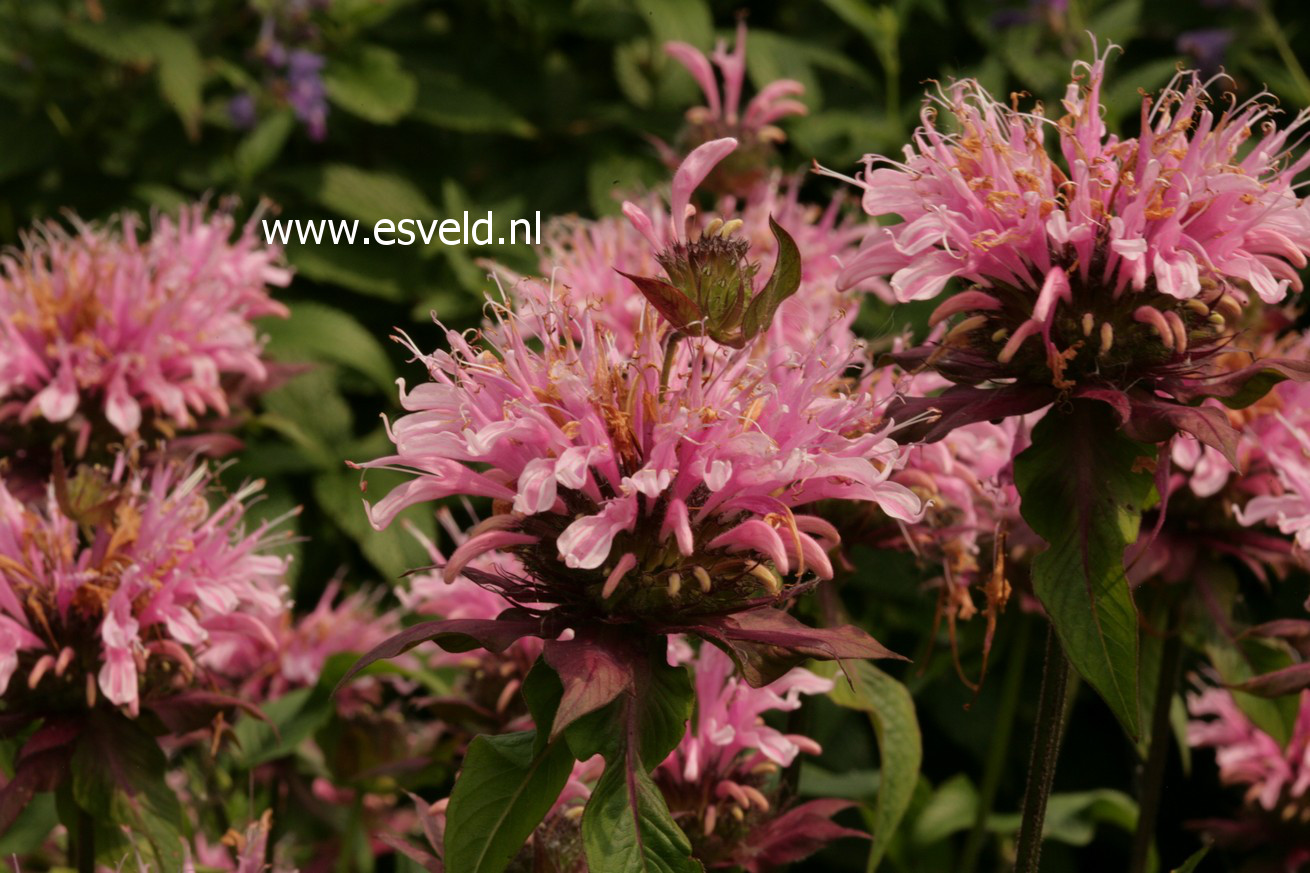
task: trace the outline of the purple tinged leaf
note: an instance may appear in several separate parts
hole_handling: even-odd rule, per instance
[[[1151,491],[1154,477],[1142,465],[1143,458],[1154,460],[1159,449],[1129,439],[1119,430],[1117,417],[1104,403],[1077,397],[1066,407],[1052,408],[1033,429],[1031,446],[1016,458],[1014,468],[1024,520],[1050,545],[1033,559],[1033,590],[1044,606],[1070,662],[1109,705],[1130,737],[1137,738],[1140,726],[1138,686],[1139,657],[1138,618],[1124,566],[1124,551],[1137,537],[1143,505]]]
[[[56,790],[67,778],[70,760],[83,725],[71,720],[49,720],[32,734],[18,753],[14,766],[14,773],[0,790],[0,835],[6,832],[37,793]]]
[[[1290,380],[1300,382],[1310,381],[1310,361],[1284,358],[1271,358],[1261,360],[1246,367],[1216,376],[1200,379],[1180,380],[1178,384],[1168,386],[1169,393],[1185,404],[1197,403],[1207,398],[1217,398],[1230,408],[1241,409],[1260,399],[1273,387],[1281,381]]]
[[[942,439],[957,428],[977,422],[998,420],[1035,411],[1054,402],[1058,395],[1052,387],[1009,386],[997,388],[985,388],[966,386],[952,386],[939,395],[928,397],[895,397],[887,404],[885,415],[900,423],[915,422],[898,428],[895,433],[896,440],[903,444],[914,442],[932,443]]]
[[[673,285],[656,278],[639,276],[615,270],[632,282],[657,311],[677,330],[688,335],[698,335],[702,332],[705,314],[696,302],[689,298]]]
[[[360,672],[375,662],[396,657],[424,642],[432,641],[448,652],[464,652],[479,648],[495,652],[503,651],[519,639],[529,636],[542,636],[546,633],[541,620],[517,609],[508,609],[495,619],[461,619],[428,621],[408,628],[392,636],[361,657],[346,673],[337,685],[338,690]]]
[[[861,629],[851,626],[832,628],[813,628],[805,625],[784,611],[770,607],[761,607],[739,613],[707,619],[699,624],[676,629],[708,640],[729,654],[748,683],[755,687],[767,685],[807,659],[832,660],[878,658],[906,659],[888,649]]]
[[[1273,698],[1295,693],[1310,687],[1310,662],[1303,662],[1257,676],[1244,682],[1228,687],[1260,697]]]
[[[834,815],[857,805],[850,801],[835,799],[819,799],[805,803],[769,820],[763,826],[753,829],[732,857],[733,864],[741,867],[749,873],[763,873],[784,867],[808,857],[832,841],[841,838],[856,838],[868,840],[870,835],[862,831],[841,826],[831,820]]]
[[[1209,406],[1194,407],[1182,405],[1165,398],[1142,395],[1131,396],[1131,416],[1123,428],[1128,437],[1142,442],[1165,443],[1179,433],[1187,433],[1223,454],[1235,470],[1240,467],[1236,454],[1239,433],[1231,424],[1224,410]]]
[[[599,640],[582,638],[564,642],[552,640],[546,642],[543,649],[543,659],[557,674],[563,686],[563,690],[550,731],[550,739],[555,739],[567,727],[580,717],[604,707],[633,686],[634,678],[632,665],[622,652],[617,652]]]
[[[772,274],[764,287],[751,301],[745,313],[743,324],[743,336],[748,340],[768,330],[781,303],[798,291],[802,273],[802,264],[800,252],[792,237],[769,215],[769,226],[778,244],[778,251]]]
[[[268,722],[267,716],[256,706],[248,701],[226,694],[201,690],[193,690],[171,696],[143,701],[142,707],[155,715],[171,733],[184,734],[210,725],[218,714],[227,710],[238,709],[259,720]]]
[[[1238,639],[1250,637],[1270,637],[1294,640],[1310,638],[1310,620],[1298,619],[1279,619],[1257,625],[1247,629],[1239,635]]]

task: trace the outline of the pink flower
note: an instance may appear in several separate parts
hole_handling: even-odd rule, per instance
[[[798,667],[763,688],[753,688],[736,676],[732,660],[713,646],[702,646],[695,657],[688,650],[683,657],[692,665],[697,698],[696,713],[682,742],[660,766],[658,778],[674,783],[717,785],[712,795],[718,800],[736,803],[748,811],[754,802],[755,788],[751,787],[762,773],[788,767],[799,753],[820,754],[821,747],[806,736],[783,734],[763,722],[762,715],[770,711],[792,711],[799,708],[801,695],[825,694],[832,689],[833,682]]]
[[[1229,691],[1216,687],[1207,687],[1187,695],[1188,709],[1193,718],[1188,724],[1187,735],[1189,746],[1214,748],[1221,781],[1227,785],[1246,787],[1245,801],[1266,811],[1277,812],[1284,804],[1297,802],[1310,787],[1310,692],[1301,692],[1299,712],[1292,737],[1285,748],[1275,739],[1255,725],[1239,707]]]
[[[898,300],[937,298],[953,278],[969,285],[937,306],[931,323],[952,323],[940,342],[911,356],[959,384],[939,432],[954,424],[1030,411],[1070,394],[1109,402],[1134,438],[1159,443],[1177,432],[1194,433],[1230,455],[1235,434],[1217,410],[1192,409],[1193,402],[1207,396],[1231,396],[1269,361],[1217,377],[1213,359],[1251,301],[1248,289],[1269,304],[1302,287],[1297,273],[1310,251],[1310,213],[1296,193],[1293,179],[1310,164],[1310,156],[1289,158],[1294,136],[1310,118],[1303,112],[1280,130],[1271,121],[1276,108],[1258,98],[1216,115],[1197,75],[1181,73],[1157,99],[1144,99],[1139,136],[1122,140],[1105,129],[1101,93],[1106,57],[1082,64],[1062,103],[1067,114],[1056,123],[997,102],[974,80],[955,82],[930,101],[903,162],[870,155],[861,179],[865,211],[873,216],[899,215],[901,223],[873,229],[842,279],[847,284],[887,275]],[[946,132],[937,122],[938,110],[958,124],[958,132]],[[1282,375],[1305,379],[1310,372],[1298,363]]]
[[[262,552],[272,541],[267,522],[250,533],[242,525],[243,502],[259,488],[254,484],[210,507],[206,494],[212,475],[204,468],[164,463],[138,470],[127,456],[120,454],[112,470],[83,467],[71,479],[57,472],[43,501],[25,507],[0,482],[0,685],[8,711],[39,713],[81,700],[92,707],[98,694],[135,715],[143,704],[185,692],[195,672],[239,638],[244,645],[277,647],[266,623],[286,611],[285,559]]]
[[[267,376],[252,318],[287,314],[286,308],[269,297],[268,286],[285,286],[290,278],[276,251],[258,243],[253,219],[232,242],[235,221],[229,212],[209,213],[200,205],[184,208],[176,218],[157,217],[148,240],[139,238],[139,219],[128,213],[104,227],[75,222],[72,233],[51,222],[26,238],[24,249],[0,260],[0,420],[68,422],[84,444],[92,428],[107,422],[115,435],[135,434],[148,426],[164,431],[196,427],[198,415],[228,413],[232,377],[261,381]]]
[[[452,580],[479,554],[498,550],[515,553],[532,579],[507,587],[515,601],[558,602],[577,596],[563,590],[587,590],[615,607],[653,586],[669,606],[694,603],[713,592],[713,579],[776,593],[782,575],[809,570],[824,578],[832,574],[826,556],[829,526],[790,508],[830,497],[874,502],[899,519],[917,518],[919,502],[908,490],[889,481],[900,451],[885,435],[866,432],[873,413],[869,397],[849,392],[842,376],[849,359],[777,349],[763,358],[700,345],[673,347],[681,375],[660,386],[661,364],[670,348],[656,330],[642,335],[632,361],[622,361],[606,334],[596,331],[586,310],[579,316],[555,303],[536,317],[553,328],[540,352],[530,344],[515,313],[499,310],[500,326],[487,330],[482,347],[450,332],[451,352],[419,353],[434,381],[401,395],[409,413],[390,427],[397,453],[359,466],[399,468],[417,476],[369,508],[370,520],[380,529],[408,505],[458,494],[490,497],[506,504],[502,512],[482,522],[452,556],[444,572]],[[638,565],[623,560],[628,555],[643,556]]]
[[[689,109],[686,114],[687,126],[680,135],[678,143],[683,154],[704,143],[724,137],[736,137],[743,147],[709,179],[709,186],[718,193],[745,193],[766,177],[778,143],[785,141],[786,135],[774,123],[788,115],[805,115],[809,109],[797,99],[804,91],[804,86],[795,80],[781,79],[767,84],[741,110],[741,101],[746,71],[746,24],[742,19],[738,24],[733,52],[728,53],[725,40],[719,40],[710,57],[686,42],[670,41],[664,45],[666,53],[685,67],[703,91],[707,105]],[[656,141],[669,166],[677,166],[680,152]],[[716,66],[722,79],[722,90],[715,73]]]

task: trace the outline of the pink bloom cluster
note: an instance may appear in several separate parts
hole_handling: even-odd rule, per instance
[[[1245,799],[1247,803],[1267,812],[1280,813],[1286,805],[1301,804],[1310,786],[1310,691],[1301,692],[1298,714],[1290,739],[1285,746],[1256,725],[1241,711],[1229,690],[1217,687],[1206,687],[1188,695],[1187,703],[1192,719],[1186,728],[1189,745],[1214,749],[1223,784],[1246,787]]]
[[[1093,284],[1114,297],[1151,288],[1173,299],[1215,301],[1225,294],[1245,304],[1247,284],[1266,302],[1279,302],[1290,287],[1300,290],[1299,268],[1310,250],[1310,214],[1295,192],[1293,179],[1310,164],[1310,156],[1285,160],[1294,133],[1310,119],[1304,112],[1280,130],[1268,122],[1276,109],[1258,98],[1216,115],[1197,75],[1180,73],[1156,100],[1144,100],[1140,136],[1122,140],[1108,133],[1102,118],[1101,92],[1106,58],[1101,56],[1073,80],[1062,104],[1068,114],[1053,125],[1039,114],[1023,114],[996,101],[973,79],[953,83],[924,110],[923,122],[902,162],[869,155],[862,180],[865,210],[872,216],[900,215],[903,223],[873,231],[845,276],[848,285],[872,275],[889,275],[898,300],[916,300],[937,297],[951,277],[961,277],[983,288],[1012,287],[1037,296],[1028,298],[1033,326],[1024,335],[1048,329],[1060,301],[1068,301],[1070,281]],[[1170,345],[1180,329],[1171,318],[1141,313]],[[959,124],[957,132],[942,131],[936,120],[937,107]],[[1063,167],[1046,150],[1047,133],[1054,135]]]
[[[195,427],[197,415],[228,412],[231,386],[223,380],[234,375],[260,381],[267,375],[253,319],[269,315],[286,316],[286,308],[269,297],[268,286],[286,286],[290,277],[276,252],[258,242],[253,221],[232,240],[236,222],[230,214],[193,206],[174,217],[157,217],[147,239],[140,236],[137,218],[127,213],[104,228],[78,222],[71,233],[52,223],[28,238],[23,250],[0,258],[0,418],[28,422],[38,416],[52,422],[70,422],[82,441],[102,418],[120,434],[133,434],[151,422],[164,429]]]
[[[704,143],[724,137],[733,137],[741,141],[743,148],[714,173],[708,184],[718,193],[746,193],[767,177],[776,144],[786,141],[785,133],[774,123],[787,116],[807,114],[808,108],[797,98],[804,93],[804,86],[795,80],[779,79],[765,86],[742,108],[742,95],[746,74],[746,52],[747,30],[744,20],[738,24],[733,51],[728,52],[725,40],[720,40],[708,58],[702,51],[685,42],[671,41],[664,45],[666,53],[685,67],[701,88],[708,105],[691,108],[686,113],[687,124],[679,138],[680,152],[657,140],[656,144],[669,166],[676,167],[684,154]],[[722,81],[721,90],[715,71],[716,66]]]
[[[884,434],[868,432],[873,413],[870,397],[845,391],[840,379],[849,361],[819,348],[805,356],[779,348],[762,357],[697,346],[685,350],[687,367],[663,386],[660,367],[668,349],[654,329],[641,336],[632,360],[624,361],[605,332],[597,330],[585,308],[580,315],[554,301],[537,319],[554,329],[544,337],[525,336],[515,314],[501,309],[499,326],[487,329],[481,346],[448,332],[451,352],[417,353],[434,380],[400,396],[409,413],[390,426],[397,453],[359,466],[399,468],[416,476],[368,509],[371,522],[381,528],[409,505],[460,493],[502,500],[503,510],[483,522],[452,555],[443,572],[452,580],[477,556],[489,551],[541,546],[548,552],[528,569],[553,571],[556,555],[568,569],[602,571],[598,594],[607,599],[629,572],[677,592],[683,579],[708,591],[713,573],[687,560],[706,547],[777,592],[780,575],[808,568],[824,578],[832,575],[826,552],[835,542],[831,524],[790,509],[825,498],[873,501],[895,517],[911,520],[919,513],[918,499],[890,480],[900,451]]]
[[[262,551],[271,542],[268,522],[247,533],[242,522],[245,500],[259,485],[250,486],[211,507],[206,493],[213,479],[207,469],[162,463],[138,470],[121,454],[112,470],[82,468],[70,479],[57,474],[42,503],[23,506],[0,482],[0,685],[9,711],[58,706],[65,696],[94,703],[97,688],[111,703],[136,714],[145,696],[183,691],[197,668],[231,647],[277,647],[267,624],[288,608],[282,583],[287,560]],[[85,690],[76,682],[85,674]]]

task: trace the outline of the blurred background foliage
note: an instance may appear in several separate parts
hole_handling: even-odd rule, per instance
[[[1055,118],[1073,59],[1091,55],[1087,31],[1125,48],[1111,68],[1108,123],[1133,129],[1141,95],[1165,84],[1180,65],[1227,72],[1240,99],[1269,87],[1290,112],[1310,103],[1310,81],[1297,61],[1310,47],[1300,3],[1228,0],[1165,4],[1134,0],[792,0],[744,5],[733,0],[0,0],[0,244],[18,244],[25,227],[68,211],[99,220],[121,209],[165,210],[198,198],[283,218],[430,218],[493,210],[499,221],[541,215],[614,213],[617,194],[668,179],[649,136],[672,141],[699,92],[690,76],[660,50],[672,38],[707,49],[744,11],[750,25],[748,71],[753,88],[784,76],[804,82],[808,116],[788,121],[784,165],[803,171],[813,160],[847,173],[865,152],[897,153],[916,125],[924,92],[952,76],[976,75],[994,93],[1027,92]],[[359,476],[341,462],[385,455],[388,443],[378,415],[396,411],[394,379],[424,377],[386,337],[399,327],[427,349],[442,342],[429,312],[457,330],[477,323],[483,295],[492,288],[482,258],[531,272],[537,259],[529,246],[394,247],[292,244],[285,253],[299,275],[285,295],[293,317],[266,324],[270,353],[299,373],[266,397],[241,434],[248,447],[227,475],[270,480],[260,512],[273,517],[300,503],[294,585],[299,603],[310,607],[330,580],[343,577],[348,588],[392,580],[428,558],[406,529],[372,532],[360,507]],[[1018,665],[995,674],[976,698],[955,675],[942,633],[931,657],[924,643],[935,606],[919,585],[931,573],[906,555],[855,550],[856,580],[843,592],[852,615],[918,663],[897,673],[913,691],[928,753],[909,816],[892,844],[887,867],[904,871],[970,870],[970,829],[1008,840],[1016,822],[1003,817],[976,823],[979,790],[998,791],[998,809],[1018,809],[1027,737],[994,738],[989,715],[1011,693],[1030,711],[1037,685],[1033,620],[1012,613],[1003,622],[993,663]],[[1105,870],[1122,856],[1135,820],[1133,751],[1099,703],[1084,695],[1075,711],[1051,814],[1051,869]],[[800,776],[806,791],[866,800],[876,795],[878,763],[869,722],[825,703],[803,717],[827,753]],[[1160,850],[1168,870],[1197,845],[1183,823],[1226,802],[1213,777],[1197,772],[1189,794],[1165,805]],[[837,848],[811,862],[814,870],[862,869],[864,854]],[[871,336],[915,315],[878,310],[870,303],[861,321]],[[977,676],[980,625],[961,634],[964,670]],[[810,176],[806,193],[821,203],[839,186]],[[409,522],[431,535],[433,518],[413,512]],[[381,494],[390,484],[379,474],[369,486]]]

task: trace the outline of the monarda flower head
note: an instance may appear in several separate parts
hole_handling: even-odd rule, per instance
[[[1223,846],[1255,851],[1272,864],[1258,869],[1302,870],[1310,860],[1310,691],[1301,691],[1289,740],[1280,741],[1253,722],[1239,706],[1232,692],[1225,688],[1203,685],[1187,696],[1187,706],[1191,719],[1187,725],[1187,742],[1194,748],[1213,748],[1221,782],[1243,790],[1243,805],[1232,819],[1212,819],[1193,823]]]
[[[202,683],[207,658],[238,641],[275,649],[277,644],[266,622],[288,609],[283,581],[287,560],[265,552],[273,540],[267,522],[247,533],[242,522],[246,499],[259,488],[251,485],[211,507],[207,494],[213,475],[204,467],[164,463],[138,470],[128,455],[119,455],[112,469],[83,466],[71,477],[57,471],[42,502],[24,506],[0,482],[0,687],[7,712],[35,714],[74,712],[95,706],[100,698],[133,714],[157,700],[165,701]]]
[[[52,222],[26,237],[24,247],[0,259],[0,425],[29,427],[35,419],[69,426],[83,450],[93,435],[111,441],[125,435],[173,432],[197,427],[197,418],[211,413],[228,414],[235,379],[264,380],[262,344],[251,319],[270,315],[287,316],[287,309],[269,296],[269,286],[285,286],[291,277],[276,251],[259,244],[252,221],[233,239],[235,222],[231,214],[192,205],[173,217],[157,217],[148,238],[141,238],[139,218],[127,213],[105,227],[76,222],[70,232]]]
[[[870,399],[843,376],[853,360],[818,346],[805,355],[779,348],[762,357],[690,340],[675,341],[660,324],[643,332],[631,357],[619,356],[582,301],[578,312],[552,300],[548,309],[525,318],[499,305],[491,308],[498,322],[475,338],[448,332],[450,350],[426,354],[411,346],[433,380],[400,395],[407,414],[389,427],[397,452],[359,467],[398,469],[415,477],[367,509],[379,529],[410,505],[457,495],[491,498],[496,512],[476,527],[443,566],[447,581],[463,575],[516,604],[496,621],[469,619],[440,624],[469,633],[457,646],[500,650],[522,635],[543,637],[547,662],[567,672],[566,653],[604,637],[624,643],[674,632],[695,634],[727,650],[752,684],[765,683],[805,657],[887,656],[889,652],[855,629],[810,630],[776,607],[807,581],[832,577],[827,551],[837,544],[832,525],[798,509],[825,498],[873,502],[898,519],[916,519],[920,502],[908,489],[889,480],[901,455],[895,442],[869,427],[877,415]],[[474,559],[495,551],[513,556],[522,570],[492,572],[476,569]],[[539,337],[524,333],[527,324],[549,328]],[[622,676],[610,698],[624,688]]]
[[[733,52],[728,53],[725,40],[720,40],[709,57],[688,42],[672,41],[665,44],[665,52],[688,70],[704,93],[707,105],[692,108],[686,112],[687,125],[678,137],[679,152],[659,142],[668,165],[677,166],[683,155],[708,142],[726,137],[736,138],[742,146],[711,173],[707,181],[708,188],[719,194],[744,194],[767,178],[776,155],[776,146],[787,138],[775,122],[789,115],[805,115],[809,109],[796,98],[804,92],[804,86],[795,80],[781,79],[766,85],[741,110],[741,101],[746,71],[746,25],[743,19],[738,24]],[[722,78],[722,90],[716,78],[715,66]]]
[[[1301,284],[1297,272],[1310,248],[1310,212],[1295,192],[1294,177],[1310,164],[1310,157],[1288,157],[1310,115],[1303,112],[1280,130],[1273,121],[1277,109],[1259,97],[1220,112],[1213,108],[1199,76],[1183,72],[1156,98],[1144,98],[1139,136],[1122,140],[1106,131],[1101,100],[1105,63],[1102,55],[1070,84],[1057,122],[998,103],[974,80],[955,82],[930,101],[903,162],[872,155],[860,180],[865,211],[873,216],[900,215],[901,223],[873,230],[844,274],[846,284],[885,274],[900,301],[938,297],[953,278],[968,285],[939,305],[931,322],[951,324],[942,341],[905,359],[929,365],[964,387],[936,406],[946,414],[937,436],[964,417],[976,420],[1038,409],[1058,396],[1087,396],[1110,403],[1135,437],[1155,443],[1182,429],[1231,452],[1234,433],[1218,412],[1188,406],[1206,395],[1234,398],[1258,371],[1303,377],[1302,366],[1263,361],[1235,373],[1215,374],[1211,362],[1253,300],[1275,303]],[[974,387],[1005,382],[1005,387],[984,399]],[[954,120],[954,131],[939,125],[939,114]]]

